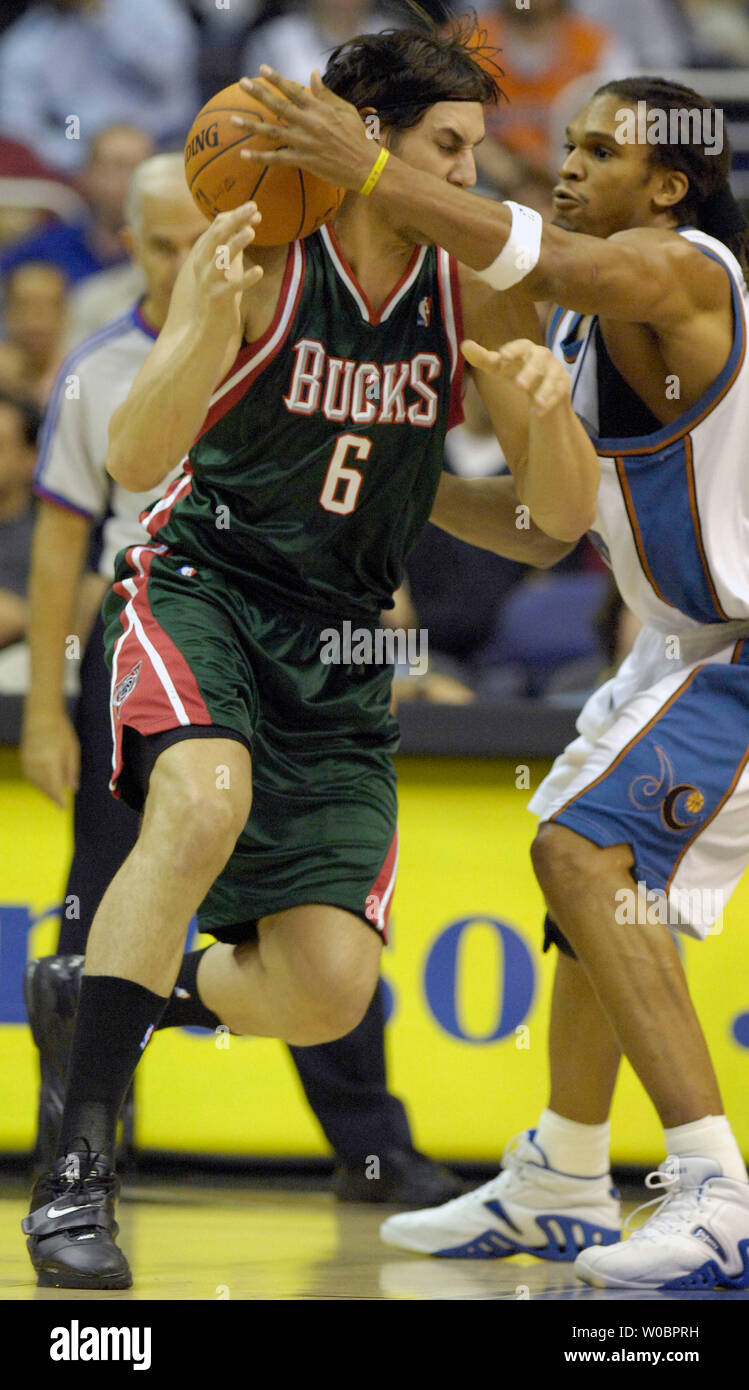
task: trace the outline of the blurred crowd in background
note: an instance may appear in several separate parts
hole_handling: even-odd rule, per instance
[[[330,50],[355,34],[409,21],[403,4],[357,0],[3,0],[0,30],[0,649],[22,645],[26,621],[26,588],[34,506],[32,481],[38,434],[56,378],[70,350],[136,301],[143,290],[142,272],[128,259],[121,236],[125,195],[135,168],[154,151],[180,150],[198,108],[214,92],[266,61],[300,82],[325,63]],[[736,194],[749,195],[749,4],[744,0],[529,0],[476,0],[480,26],[498,50],[506,101],[486,113],[489,137],[480,151],[479,192],[528,204],[547,215],[565,122],[596,86],[637,70],[691,76],[691,83],[725,108],[736,152]],[[540,574],[468,547],[430,526],[409,561],[407,586],[399,592],[390,623],[428,629],[431,662],[428,677],[403,683],[409,695],[451,700],[522,695],[570,698],[589,690],[626,652],[637,627],[612,590],[606,569],[587,539],[556,569]],[[468,477],[500,472],[505,465],[477,396],[469,388],[465,423],[447,439],[446,467]],[[451,7],[421,0],[422,8],[438,19]]]

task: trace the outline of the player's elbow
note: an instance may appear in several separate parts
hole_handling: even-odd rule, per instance
[[[531,513],[531,517],[536,526],[554,543],[571,547],[578,543],[593,526],[596,514],[596,507],[591,508],[577,509],[573,512],[558,512],[543,515]],[[547,563],[555,564],[557,556]]]
[[[133,468],[124,455],[120,455],[118,451],[110,446],[105,463],[107,473],[115,482],[127,491],[138,492],[145,491],[149,484],[143,480],[137,469]]]
[[[145,455],[143,450],[128,446],[127,441],[120,441],[110,432],[109,445],[105,462],[106,473],[126,491],[137,493],[149,491],[156,487],[169,472],[171,465],[156,457],[151,449]]]

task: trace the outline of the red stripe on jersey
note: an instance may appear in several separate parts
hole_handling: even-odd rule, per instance
[[[127,725],[146,735],[184,726],[209,724],[213,722],[194,675],[181,651],[155,619],[148,600],[147,585],[154,556],[163,552],[163,548],[138,546],[127,550],[126,560],[136,573],[114,584],[115,592],[128,600],[120,615],[122,634],[114,648],[110,697],[110,711],[114,747],[111,789],[118,796],[116,784],[122,769],[122,730]],[[128,677],[132,678],[132,685],[127,689]]]
[[[276,357],[283,346],[295,317],[304,284],[306,253],[303,242],[299,241],[290,244],[284,276],[275,312],[271,324],[260,338],[242,347],[228,373],[215,389],[207,416],[194,442],[198,442],[241,398],[261,373]],[[226,386],[240,373],[240,379],[227,391]],[[283,322],[283,332],[278,331]]]
[[[438,249],[437,254],[438,280],[440,293],[443,323],[450,343],[452,361],[450,401],[447,426],[448,430],[464,421],[463,404],[463,384],[464,362],[460,347],[464,335],[458,264],[455,258]],[[443,258],[447,261],[448,273],[446,276],[443,269]]]
[[[411,277],[415,280],[417,274],[425,257],[426,248],[419,246],[415,247],[403,274],[388,295],[379,311],[375,312],[366,293],[348,263],[336,235],[332,224],[326,224],[322,229],[323,242],[327,241],[327,246],[339,274],[347,285],[367,321],[377,327],[388,314],[388,310],[394,300],[404,288]]]
[[[152,537],[156,537],[159,531],[169,520],[175,505],[190,493],[192,485],[192,470],[187,459],[185,460],[182,474],[177,477],[169,486],[163,497],[152,507],[141,514],[140,519],[146,530]]]
[[[396,828],[384,862],[380,871],[366,898],[365,913],[366,919],[381,932],[386,943],[387,941],[387,928],[395,883],[398,855],[398,832]]]

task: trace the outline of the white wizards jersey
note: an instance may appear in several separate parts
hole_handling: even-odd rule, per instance
[[[749,359],[746,348],[749,296],[738,261],[719,240],[687,228],[679,233],[725,266],[731,279],[734,323],[733,345],[726,365],[700,401],[670,424],[662,426],[624,381],[608,358],[597,318],[584,322],[581,314],[558,307],[550,325],[550,347],[572,376],[572,405],[588,431],[600,461],[601,475],[592,540],[611,567],[624,601],[642,621],[663,632],[716,637],[720,630],[728,641],[734,624],[749,624]]]
[[[78,346],[67,358],[60,371],[45,417],[34,480],[35,494],[90,520],[94,526],[103,523],[101,556],[98,567],[100,574],[112,578],[117,552],[147,537],[138,517],[151,502],[159,498],[180,470],[180,465],[152,490],[134,494],[114,482],[106,472],[105,463],[108,447],[108,424],[116,408],[124,401],[157,336],[136,305],[129,312],[113,320]]]

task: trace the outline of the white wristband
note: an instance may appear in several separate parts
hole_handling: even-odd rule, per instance
[[[543,221],[541,215],[526,206],[508,201],[502,205],[512,209],[512,224],[509,238],[499,255],[489,266],[478,272],[479,277],[493,288],[499,290],[507,290],[521,281],[535,268],[540,256]]]

